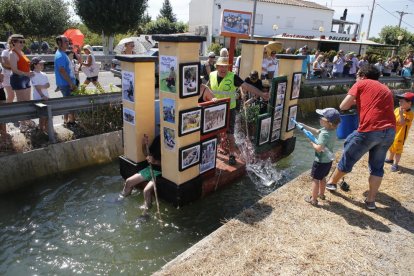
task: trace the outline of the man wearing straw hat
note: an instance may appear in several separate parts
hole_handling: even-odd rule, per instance
[[[209,85],[215,97],[219,99],[222,98],[230,98],[230,114],[229,127],[227,133],[228,148],[222,142],[220,145],[220,151],[224,154],[229,154],[229,164],[234,165],[236,162],[235,157],[232,153],[235,149],[234,131],[236,114],[236,92],[239,87],[244,90],[263,98],[263,99],[268,100],[269,94],[261,91],[255,87],[243,81],[239,76],[228,70],[229,66],[229,62],[227,57],[218,57],[216,64],[216,71],[210,73],[209,78]]]

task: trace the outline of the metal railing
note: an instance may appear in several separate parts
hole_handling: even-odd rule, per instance
[[[114,103],[121,103],[121,92],[112,92],[114,93],[109,93],[93,95],[77,96],[50,99],[46,101],[30,101],[2,104],[0,107],[0,123],[5,123],[21,121],[43,117],[48,117],[48,125],[49,141],[53,143],[56,141],[53,129],[53,116],[61,115],[73,112],[84,110],[92,109],[97,106],[113,104]]]
[[[308,86],[324,86],[345,85],[351,85],[357,81],[353,78],[345,77],[341,78],[334,78],[308,79],[304,80],[303,85]],[[380,82],[385,84],[388,83],[407,83],[411,81],[411,78],[409,78],[398,76],[391,76],[389,77],[381,77],[379,80]]]

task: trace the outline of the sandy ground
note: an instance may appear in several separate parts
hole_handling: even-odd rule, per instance
[[[400,164],[402,169],[397,173],[390,172],[390,165],[385,164],[385,175],[377,199],[377,211],[367,211],[363,202],[368,188],[367,180],[368,176],[367,156],[358,162],[346,179],[351,188],[349,192],[340,191],[333,193],[327,192],[327,200],[320,202],[320,207],[314,207],[304,201],[303,197],[311,192],[309,172],[306,172],[266,197],[250,208],[245,210],[235,218],[227,222],[223,226],[163,267],[156,275],[335,275],[414,275],[414,214],[414,197],[412,193],[414,186],[414,131],[411,129]]]

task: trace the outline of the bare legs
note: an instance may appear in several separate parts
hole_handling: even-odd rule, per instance
[[[3,88],[5,89],[7,95],[7,99],[6,102],[9,103],[13,102],[15,98],[15,93],[11,86],[7,86]]]
[[[398,166],[399,162],[401,158],[401,154],[394,153],[390,151],[389,150],[389,154],[387,159],[389,160],[393,160],[393,164]]]
[[[328,182],[328,183],[333,184],[337,184],[341,178],[343,178],[346,174],[346,173],[341,171],[337,168],[336,168],[333,174],[330,178]]]
[[[144,189],[143,190],[145,204],[144,202],[144,208],[147,209],[151,208],[152,202],[152,197],[154,189],[154,182],[150,181],[145,185],[146,180],[143,178],[141,174],[138,173],[126,179],[123,190],[121,194],[125,197],[130,195],[134,187],[138,186],[141,184],[145,184],[143,185]]]
[[[26,101],[30,101],[31,99],[31,89],[29,88],[25,88],[27,89],[16,90],[16,96],[17,102]]]
[[[370,175],[368,179],[369,185],[369,189],[366,201],[369,202],[375,202],[375,199],[380,186],[382,181],[382,177],[371,175]],[[345,176],[346,174],[347,173],[341,171],[337,168],[336,167],[335,171],[331,177],[328,182],[331,184],[337,184],[341,178]]]
[[[324,198],[325,189],[326,185],[326,178],[324,178],[321,180],[313,179],[312,186],[312,201],[316,202],[318,198],[318,196],[322,198]]]

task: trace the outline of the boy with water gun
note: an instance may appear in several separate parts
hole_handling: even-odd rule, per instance
[[[340,113],[334,108],[326,108],[324,109],[317,109],[316,112],[320,117],[319,122],[322,128],[319,129],[313,128],[302,123],[298,123],[291,119],[305,134],[310,140],[310,142],[315,151],[315,158],[312,166],[311,175],[313,179],[312,186],[312,194],[305,197],[305,201],[314,206],[318,206],[318,198],[325,200],[326,177],[331,169],[333,160],[333,154],[332,154],[336,137],[336,129],[340,121]],[[313,134],[318,135],[318,138],[314,137]]]

